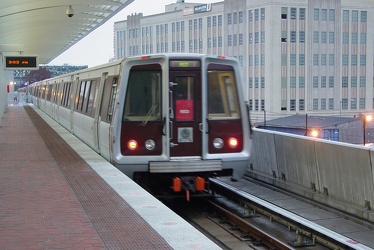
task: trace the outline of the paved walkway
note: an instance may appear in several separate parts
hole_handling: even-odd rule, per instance
[[[48,126],[30,106],[9,106],[1,122],[0,133],[0,250],[7,249],[142,249],[170,249],[171,247],[95,172],[62,140],[56,132]]]

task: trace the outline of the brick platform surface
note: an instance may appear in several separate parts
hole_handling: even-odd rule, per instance
[[[164,239],[158,234],[95,172],[59,136],[30,106],[9,106],[1,122],[0,133],[0,250],[7,249],[151,249],[171,249]]]

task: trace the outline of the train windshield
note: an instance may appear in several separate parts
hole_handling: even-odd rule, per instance
[[[224,66],[211,64],[208,69],[208,115],[209,119],[236,119],[240,118],[239,106],[236,85],[235,76],[232,67],[228,66]]]
[[[154,65],[138,66],[133,66],[130,72],[125,103],[124,115],[123,120],[126,121],[133,121],[142,122],[142,125],[146,125],[148,121],[161,121],[161,66],[157,64]]]

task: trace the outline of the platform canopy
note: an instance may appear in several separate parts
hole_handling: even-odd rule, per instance
[[[107,21],[134,0],[0,0],[0,53],[32,54],[39,55],[39,64],[47,64],[91,32]],[[70,17],[66,14],[69,6],[72,8],[67,12],[74,15]]]

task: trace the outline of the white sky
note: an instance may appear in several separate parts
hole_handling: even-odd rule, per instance
[[[127,16],[133,13],[142,13],[146,16],[165,12],[165,5],[178,2],[176,0],[136,0],[126,7],[104,24],[92,32],[76,44],[49,63],[49,65],[61,65],[65,64],[81,66],[82,65],[87,65],[90,67],[106,63],[113,57],[113,28],[114,22],[126,20]],[[204,3],[210,3],[219,2],[223,0],[197,0],[193,1],[189,0],[185,0],[185,2]]]

